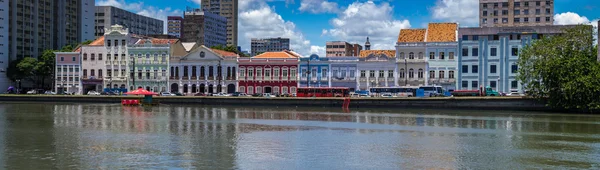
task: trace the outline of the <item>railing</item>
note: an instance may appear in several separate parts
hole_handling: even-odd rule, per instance
[[[191,78],[192,80],[196,80],[198,78],[196,76],[192,76]]]
[[[202,76],[200,76],[199,79],[201,80],[205,80],[206,77]]]

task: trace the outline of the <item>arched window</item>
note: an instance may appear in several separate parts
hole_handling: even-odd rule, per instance
[[[206,67],[202,66],[200,68],[200,77],[205,77],[205,68]]]
[[[121,45],[124,46],[126,45],[126,40],[122,40],[122,41]]]
[[[403,69],[400,69],[399,73],[399,77],[402,78],[406,77],[405,76],[405,69],[401,68]]]
[[[87,60],[87,53],[84,53],[83,56],[83,60]]]
[[[218,66],[217,69],[217,75],[218,77],[222,77],[222,66]]]
[[[175,69],[175,77],[179,77],[179,67],[176,66]]]
[[[419,69],[418,72],[418,77],[419,79],[423,78],[423,69]]]
[[[411,67],[411,69],[409,69],[409,76],[408,74],[409,78],[414,78],[414,71]]]
[[[400,54],[399,58],[401,59],[405,59],[405,53],[404,52],[400,52]]]
[[[87,69],[83,69],[83,77],[86,78],[87,78]]]
[[[209,74],[209,77],[214,77],[214,71],[213,66],[209,66],[209,72],[208,70]]]
[[[414,54],[415,53],[411,52],[409,54],[409,59],[412,59],[410,60],[415,59]]]
[[[422,60],[424,56],[423,52],[419,52],[418,57],[418,59]]]
[[[119,41],[118,40],[114,40],[114,44],[115,46],[119,46]]]
[[[183,77],[188,77],[189,73],[188,75],[188,66],[184,66],[183,69]]]
[[[102,69],[99,69],[98,72],[98,78],[102,78],[103,77],[103,73]]]
[[[98,60],[102,60],[102,54],[100,54],[102,53],[98,54]]]
[[[233,80],[236,80],[237,79],[236,72],[237,74],[236,69],[236,67],[232,67],[232,71],[230,72],[232,72],[232,76]]]
[[[239,89],[240,94],[241,93],[245,93],[246,91],[246,87],[244,86],[240,86]]]
[[[243,77],[241,78],[245,77],[245,70],[246,72],[245,67],[240,67],[239,72],[240,77]]]
[[[92,60],[95,60],[95,54],[92,53],[90,59],[90,60],[94,61]]]
[[[95,76],[95,71],[96,70],[92,69],[90,71],[90,76]]]
[[[197,66],[192,66],[192,77],[197,77]]]
[[[109,40],[105,41],[107,42],[107,46],[110,47],[111,45],[111,40]]]
[[[170,68],[170,77],[174,77],[175,70],[173,69],[175,69],[172,65]]]
[[[247,94],[254,94],[254,91],[253,86],[248,86],[247,89]]]

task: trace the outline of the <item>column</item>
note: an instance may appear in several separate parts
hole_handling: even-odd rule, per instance
[[[332,83],[331,81],[333,80],[331,80],[333,76],[332,77],[333,70],[332,72],[332,68],[329,64],[328,72],[329,70],[328,74],[328,78],[327,76],[328,80],[328,87],[332,87]]]
[[[399,75],[398,70],[398,65],[396,62],[394,72],[393,74],[394,78],[393,76],[394,82],[394,86],[397,86],[395,87],[399,86],[398,80],[399,76],[397,75]]]
[[[388,78],[389,72],[389,70],[387,71],[384,70],[385,83],[385,87],[389,87],[388,84],[388,80],[389,76]]]
[[[354,76],[356,83],[356,89],[354,90],[359,90],[360,88],[360,80],[359,82],[360,78],[360,74],[359,74],[360,72],[358,68],[359,67],[356,67],[355,72],[355,76]]]

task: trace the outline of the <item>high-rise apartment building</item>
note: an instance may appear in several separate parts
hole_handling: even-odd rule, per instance
[[[2,15],[3,20],[0,21],[4,22],[8,21],[9,24],[3,24],[0,27],[9,27],[9,48],[8,52],[11,60],[26,57],[38,57],[45,49],[59,49],[66,45],[77,44],[83,41],[95,39],[91,33],[93,30],[92,23],[93,25],[94,0],[33,0],[29,1],[17,0],[2,0],[0,3],[8,3],[8,5],[3,4],[1,13],[9,12],[9,15]]]
[[[227,20],[227,45],[237,46],[238,42],[238,0],[201,0],[202,9],[206,10],[212,13],[219,14],[217,15],[224,16]]]
[[[195,42],[199,45],[204,45],[208,47],[216,46],[220,45],[224,46],[227,42],[227,20],[225,17],[217,15],[207,11],[203,11],[200,9],[186,9],[183,21],[183,35],[181,38],[183,42]]]
[[[150,35],[163,34],[164,30],[164,21],[157,19],[136,14],[116,7],[110,6],[96,6],[95,15],[95,37],[97,38],[104,35],[105,28],[108,29],[113,25],[117,25],[117,24],[129,29],[129,33],[140,35]]]
[[[9,81],[6,74],[6,71],[8,67],[9,59],[9,17],[9,4],[8,0],[0,0],[0,89],[7,89],[9,84]]]
[[[275,38],[259,39],[255,38],[251,39],[251,48],[252,56],[255,56],[261,53],[268,52],[278,52],[286,50],[290,50],[290,39],[288,38],[283,38],[277,37],[279,38]]]
[[[362,46],[358,44],[351,44],[347,42],[341,41],[329,41],[331,42],[326,42],[326,57],[341,57],[354,56],[358,56],[362,50]]]
[[[183,17],[177,16],[168,16],[168,35],[174,36],[181,39],[183,31]]]
[[[554,20],[553,18],[554,8],[554,0],[479,0],[479,9],[480,27],[495,27],[518,26],[541,26],[552,25]]]

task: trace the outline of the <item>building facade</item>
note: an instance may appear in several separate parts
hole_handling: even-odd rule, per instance
[[[129,77],[128,82],[129,86],[129,90],[133,90],[141,88],[158,93],[168,91],[168,75],[170,52],[170,48],[171,44],[177,43],[178,39],[166,39],[144,38],[138,40],[136,43],[128,46],[129,62]],[[111,73],[107,71],[109,77]],[[116,84],[112,87],[117,87]]]
[[[167,29],[168,35],[174,36],[178,38],[184,37],[182,36],[183,30],[183,17],[177,16],[168,16],[168,27]]]
[[[251,41],[251,52],[252,52],[251,56],[255,56],[261,53],[268,52],[277,52],[286,50],[290,50],[290,39],[288,38],[283,38],[277,37],[279,38],[272,38],[262,39],[252,38]]]
[[[396,78],[397,76],[396,68],[397,68],[396,60],[395,56],[396,52],[395,50],[365,50],[361,51],[357,65],[357,71],[360,78],[356,80],[357,82],[356,90],[368,90],[372,87],[392,87],[397,86]]]
[[[14,60],[26,57],[39,57],[45,49],[59,49],[66,45],[77,44],[83,41],[95,39],[90,32],[93,31],[92,27],[89,22],[93,22],[93,12],[94,0],[74,0],[70,1],[64,0],[35,0],[31,1],[15,0],[5,0],[0,3],[7,3],[2,5],[1,17],[4,18],[1,22],[8,22],[8,24],[3,24],[0,27],[10,27],[10,31],[9,35],[15,35],[9,37],[9,42],[5,45],[10,47],[9,50],[5,51],[6,55],[10,55],[10,60]]]
[[[10,35],[9,28],[9,0],[4,0],[0,2],[0,57],[0,89],[7,89],[10,84],[10,80],[8,78],[6,73],[10,59],[9,51],[10,47],[9,40]]]
[[[82,94],[81,75],[80,68],[81,70],[80,59],[80,52],[55,52],[56,56],[55,73],[55,79],[54,77],[55,83],[55,87],[54,91],[58,93],[58,94],[67,93]]]
[[[104,68],[105,74],[103,78],[103,82],[104,88],[119,89],[127,89],[128,85],[129,71],[131,70],[129,66],[127,54],[131,55],[128,51],[128,45],[135,43],[139,39],[130,37],[128,28],[120,25],[113,25],[109,28],[105,28],[104,35],[101,39],[103,40],[103,46],[105,50]],[[84,66],[83,69],[88,68]]]
[[[150,35],[163,34],[164,30],[164,21],[157,19],[149,17],[144,16],[130,12],[126,10],[111,6],[95,6],[95,34],[96,38],[105,35],[105,29],[109,28],[113,25],[120,25],[128,29],[132,34],[141,35]]]
[[[97,39],[98,42],[83,46],[80,48],[81,58],[81,68],[82,72],[81,74],[82,94],[86,94],[90,91],[102,92],[104,88],[103,82],[104,78],[104,74],[106,69],[105,58],[107,49],[104,45],[103,39]]]
[[[516,78],[519,69],[517,63],[521,49],[532,41],[537,39],[561,33],[561,30],[572,26],[566,25],[556,26],[515,27],[471,28],[459,28],[458,53],[458,66],[459,70],[457,78],[457,89],[473,90],[483,86],[489,86],[498,91],[506,93],[513,91],[517,91],[523,94],[523,86]]]
[[[236,46],[238,45],[238,0],[201,0],[202,9],[206,10],[210,12],[224,17],[227,19],[227,23],[226,27],[227,31],[226,35],[227,37],[226,39],[227,45]]]
[[[300,55],[290,51],[285,51],[281,52],[268,52],[249,58],[239,58],[239,85],[238,92],[244,92],[248,94],[262,93],[281,94],[289,94],[296,93],[298,83],[297,80],[299,73],[297,68]]]
[[[430,23],[427,28],[425,54],[426,54],[428,77],[427,84],[432,85],[438,85],[443,87],[447,90],[455,89],[456,84],[457,64],[457,58],[456,58],[458,46],[458,23]]]
[[[232,93],[237,91],[237,61],[238,55],[234,53],[209,48],[205,46],[198,46],[198,47],[188,52],[182,52],[174,51],[177,53],[186,53],[183,55],[178,55],[170,58],[170,72],[169,87],[171,92],[178,92],[187,95],[192,95],[198,93],[211,94],[223,92],[224,93]],[[178,48],[175,50],[181,50],[182,48]]]
[[[554,0],[479,0],[479,9],[480,27],[499,27],[522,26],[542,26],[553,25],[554,17],[553,19],[554,9]]]
[[[298,81],[298,87],[331,87],[331,79],[329,58],[325,57],[320,57],[314,54],[309,57],[303,57],[299,58],[299,62],[298,67],[300,71],[300,77]]]
[[[398,70],[398,76],[397,80],[400,86],[420,86],[427,85],[428,82],[426,81],[428,65],[427,61],[424,56],[426,49],[425,37],[427,30],[425,29],[401,29],[399,35],[398,40],[396,44],[396,52],[397,60],[396,62]]]
[[[326,56],[329,57],[334,57],[353,56],[357,56],[359,55],[362,48],[363,47],[358,44],[351,44],[347,42],[341,41],[328,41],[330,42],[326,42]]]
[[[350,56],[351,57],[334,57],[328,58],[330,65],[331,74],[330,81],[331,87],[348,87],[351,92],[355,91],[357,88],[357,83],[356,79],[357,75],[357,64],[359,60],[358,57],[354,57]]]
[[[225,46],[227,42],[227,25],[228,23],[226,18],[210,12],[199,10],[201,9],[187,9],[184,16],[183,23],[183,34],[181,38],[183,42],[195,42],[200,45],[204,45],[208,47],[219,46]]]

